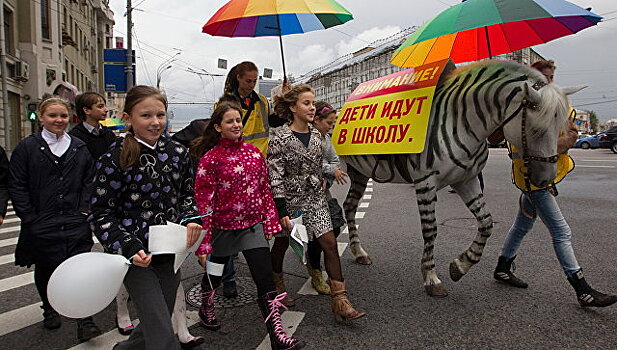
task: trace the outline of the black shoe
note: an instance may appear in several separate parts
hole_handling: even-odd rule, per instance
[[[234,281],[231,281],[223,283],[223,293],[224,297],[229,298],[236,298],[238,295],[236,282]]]
[[[89,340],[102,334],[101,330],[96,326],[91,317],[80,319],[77,322],[77,335],[79,343],[85,342]]]
[[[57,329],[61,327],[61,318],[59,314],[54,310],[52,310],[54,309],[44,310],[43,315],[44,319],[43,324],[45,328],[50,330]]]
[[[589,286],[584,277],[581,269],[574,273],[572,276],[568,277],[568,280],[575,290],[579,304],[583,307],[604,307],[609,306],[617,302],[617,296],[613,295],[608,295],[595,290]]]
[[[516,257],[516,255],[510,259],[500,256],[498,259],[498,264],[494,272],[494,278],[497,280],[518,288],[527,288],[528,284],[515,276],[511,271],[511,267],[515,271],[515,267],[513,262]]]

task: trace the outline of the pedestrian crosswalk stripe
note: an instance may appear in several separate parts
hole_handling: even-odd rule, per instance
[[[14,261],[14,254],[10,254],[6,255],[0,256],[0,265],[11,263],[15,262]]]
[[[0,337],[23,328],[28,327],[43,320],[42,313],[42,309],[40,308],[41,302],[33,304],[17,309],[0,314]]]
[[[20,226],[16,226],[12,227],[4,227],[0,228],[0,234],[5,233],[18,233],[20,230]]]
[[[17,237],[13,237],[15,238],[12,238],[0,240],[0,247],[5,247],[18,244],[17,243]]]
[[[363,203],[359,203],[359,208],[365,208],[369,207],[369,204],[371,203],[367,202],[361,202]]]
[[[303,312],[291,311],[287,311],[282,314],[283,327],[288,336],[292,336],[301,322],[304,317],[305,313]],[[266,350],[271,349],[270,342],[268,334],[266,336],[259,346],[258,345],[257,350]]]
[[[368,194],[370,195],[363,195],[362,199],[366,200],[370,200],[372,199],[372,195]]]
[[[365,192],[373,192],[373,188],[371,187],[367,187],[365,190]]]
[[[365,212],[356,212],[355,217],[355,219],[360,219],[364,218]]]
[[[8,218],[10,219],[5,218],[5,221],[4,219],[3,224],[15,223],[16,222],[21,222],[21,220],[17,217],[13,218]]]
[[[34,283],[34,272],[30,272],[18,275],[0,280],[0,292],[4,292],[8,290],[24,286],[29,284]]]

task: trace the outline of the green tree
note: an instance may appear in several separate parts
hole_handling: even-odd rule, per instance
[[[599,131],[598,127],[599,125],[599,121],[595,112],[596,111],[591,110],[590,113],[590,123],[591,129],[594,133],[595,132]]]

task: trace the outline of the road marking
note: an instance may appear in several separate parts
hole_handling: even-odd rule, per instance
[[[17,243],[18,238],[17,237],[13,237],[15,238],[12,238],[0,240],[0,247],[5,247],[13,245],[16,245]]]
[[[355,217],[355,219],[360,219],[364,218],[365,214],[365,212],[356,212]]]
[[[615,168],[615,166],[603,166],[587,165],[576,165],[576,167],[583,168]]]
[[[124,340],[128,339],[128,336],[124,336],[119,333],[115,327],[114,329],[105,333],[86,342],[82,343],[70,348],[70,350],[83,350],[90,349],[94,350],[99,349],[111,349],[115,344]],[[135,318],[132,322],[135,327],[139,324],[139,320]],[[191,320],[187,320],[187,327],[191,327],[190,321]],[[187,311],[187,317],[190,312],[198,313],[194,311]]]
[[[312,287],[311,280],[313,280],[309,277],[305,282],[302,287],[298,290],[297,294],[306,295],[319,295],[317,291]],[[339,256],[342,256],[348,245],[348,243],[346,242],[337,242],[337,245]],[[323,276],[324,280],[327,280],[328,278],[326,271],[322,271]],[[345,233],[343,230],[341,233]]]
[[[372,195],[368,194],[370,195],[363,195],[362,199],[366,200],[370,200],[372,199]]]
[[[10,227],[0,228],[0,233],[7,233],[14,232],[18,232],[20,231],[20,227],[18,226],[13,226],[15,227]]]
[[[8,290],[24,286],[29,284],[34,283],[34,272],[30,272],[18,275],[0,280],[0,292],[4,292]]]
[[[283,327],[288,336],[292,336],[295,331],[304,317],[305,313],[303,312],[291,311],[287,311],[282,314]],[[255,349],[260,350],[267,350],[271,349],[270,341],[268,334],[266,336],[259,346]]]
[[[14,262],[14,254],[8,254],[10,255],[6,255],[0,256],[0,265],[6,264]]]
[[[371,187],[367,187],[365,190],[365,192],[373,192],[373,188]]]
[[[368,202],[361,202],[363,203],[359,203],[359,208],[368,208],[370,203]]]
[[[41,303],[36,303],[17,309],[16,309],[0,314],[0,337],[23,328],[30,326],[43,320],[42,311],[40,307]]]
[[[3,224],[13,223],[17,222],[21,222],[21,220],[17,217],[14,218],[6,219],[3,221]]]

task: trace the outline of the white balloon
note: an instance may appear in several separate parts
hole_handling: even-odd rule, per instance
[[[89,252],[74,256],[66,260],[53,272],[47,287],[48,298],[51,305],[58,313],[71,318],[82,318],[91,316],[103,310],[113,301],[119,290],[129,267],[129,261],[121,255],[93,252]]]

